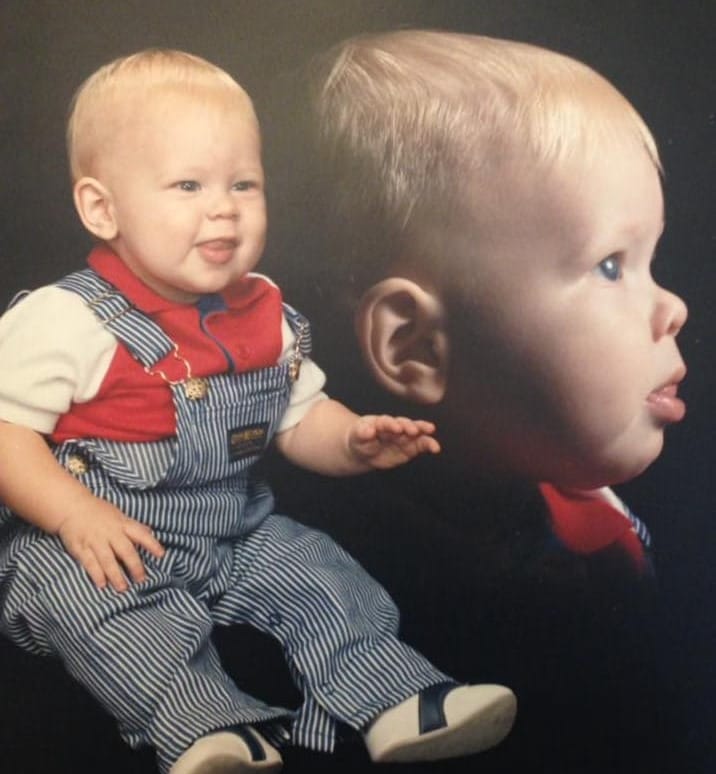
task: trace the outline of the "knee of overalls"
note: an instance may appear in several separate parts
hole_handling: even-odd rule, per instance
[[[154,566],[146,565],[147,580],[140,584],[132,583],[127,591],[117,592],[109,586],[102,588],[96,586],[79,562],[70,555],[57,537],[40,533],[15,550],[3,573],[0,585],[2,589],[2,627],[6,634],[19,645],[32,652],[60,654],[94,648],[93,640],[99,632],[125,628],[150,631],[156,627],[158,617],[178,622],[187,621],[186,628],[192,628],[192,639],[200,641],[209,637],[213,623],[206,608],[166,574]]]

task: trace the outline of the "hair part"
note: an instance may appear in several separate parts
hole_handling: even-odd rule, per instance
[[[105,142],[121,129],[122,123],[130,119],[134,108],[143,104],[151,104],[160,94],[175,93],[228,105],[235,105],[257,122],[251,99],[242,87],[224,70],[202,58],[182,51],[167,49],[148,49],[115,60],[101,67],[85,80],[77,90],[71,102],[67,126],[67,147],[71,174],[73,181],[93,172],[97,155]]]
[[[448,267],[435,265],[437,244],[463,220],[467,186],[482,178],[486,185],[512,162],[535,168],[548,167],[579,153],[593,158],[606,143],[632,138],[644,148],[657,168],[661,168],[654,139],[635,109],[609,82],[586,65],[564,55],[524,43],[456,33],[421,30],[405,30],[345,40],[315,62],[312,77],[316,163],[321,166],[322,184],[328,186],[329,225],[334,229],[328,253],[349,264],[335,274],[350,274],[358,294],[383,275],[402,257],[413,263],[422,259],[434,277]]]

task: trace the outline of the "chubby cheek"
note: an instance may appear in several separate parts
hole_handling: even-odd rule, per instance
[[[442,430],[455,438],[446,439],[462,447],[465,458],[474,458],[481,470],[501,472],[532,480],[548,480],[567,487],[594,488],[627,480],[641,473],[660,453],[663,438],[635,402],[617,401],[607,387],[595,389],[594,381],[580,379],[578,375],[565,381],[542,370],[523,370],[512,386],[491,384],[489,389],[479,388],[479,379],[472,379],[472,389],[460,391],[460,398],[454,393],[447,395],[451,423]]]
[[[639,374],[640,366],[624,352],[616,352],[617,347],[576,337],[572,339],[568,334],[561,345],[557,344],[542,353],[542,359],[534,364],[534,379],[545,402],[549,404],[549,413],[562,418],[567,428],[573,426],[575,430],[608,436],[623,430],[634,421],[642,406],[640,383],[644,379]]]
[[[266,221],[265,219],[260,223],[259,223],[253,233],[254,248],[253,248],[256,262],[260,258],[264,250],[266,241]]]
[[[243,221],[240,226],[241,239],[247,255],[253,256],[254,260],[258,261],[262,253],[265,246],[267,229],[267,219],[264,211],[256,211],[248,215],[244,216]]]
[[[550,477],[568,479],[562,482],[582,486],[594,486],[626,480],[638,474],[658,456],[663,443],[663,433],[650,418],[646,404],[653,364],[648,356],[648,349],[623,330],[621,337],[607,326],[602,329],[605,336],[581,335],[578,329],[570,331],[566,322],[565,327],[558,333],[542,330],[541,343],[531,349],[521,374],[514,373],[522,382],[521,397],[525,402],[524,427],[533,429],[534,453],[542,454],[545,467],[553,467]]]
[[[524,303],[520,314],[500,319],[498,314],[471,329],[469,337],[461,330],[453,337],[455,357],[449,383],[462,396],[450,408],[465,411],[461,433],[473,424],[472,441],[480,446],[484,457],[498,456],[502,465],[517,474],[546,479],[572,486],[595,486],[622,481],[637,475],[658,456],[663,440],[661,431],[650,420],[645,402],[653,369],[650,346],[637,326],[629,324],[617,313],[606,315],[588,308],[555,317],[553,309],[536,310]]]
[[[263,239],[266,233],[268,220],[265,203],[259,203],[257,200],[250,209],[245,209],[242,213],[240,221],[240,228],[242,228],[248,233],[250,232],[254,239]]]
[[[556,400],[551,409],[555,424],[554,429],[561,451],[561,456],[569,457],[568,463],[583,480],[579,484],[592,486],[617,483],[638,475],[659,456],[663,443],[663,430],[652,421],[643,398],[629,372],[604,370],[600,374],[589,368],[574,378],[574,385],[563,385],[563,389],[555,391]]]

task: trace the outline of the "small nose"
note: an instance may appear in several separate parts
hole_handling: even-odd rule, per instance
[[[224,218],[227,219],[237,219],[239,214],[238,209],[238,204],[235,197],[228,191],[223,191],[216,194],[216,196],[212,199],[209,210],[209,218],[214,219]]]
[[[664,336],[676,337],[687,320],[688,312],[686,304],[678,295],[661,287],[657,287],[657,298],[652,321],[654,338],[658,340]]]

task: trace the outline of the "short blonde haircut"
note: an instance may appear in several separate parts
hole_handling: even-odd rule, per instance
[[[96,71],[79,87],[71,102],[67,128],[67,144],[70,169],[73,181],[93,172],[98,154],[112,136],[121,131],[122,123],[130,119],[133,111],[145,104],[149,104],[163,93],[181,93],[201,99],[235,106],[256,120],[252,102],[241,86],[222,69],[199,57],[185,52],[166,49],[148,49],[110,62]]]
[[[605,141],[632,138],[645,148],[656,167],[660,169],[657,147],[646,125],[625,97],[591,68],[566,56],[528,44],[471,35],[425,30],[405,30],[345,40],[317,61],[312,76],[317,162],[323,166],[323,181],[331,190],[329,203],[333,211],[333,244],[328,246],[337,259],[354,263],[350,270],[358,293],[402,256],[413,262],[460,223],[468,188],[481,178],[487,182],[511,160],[533,167],[552,165],[576,153],[597,154]]]

